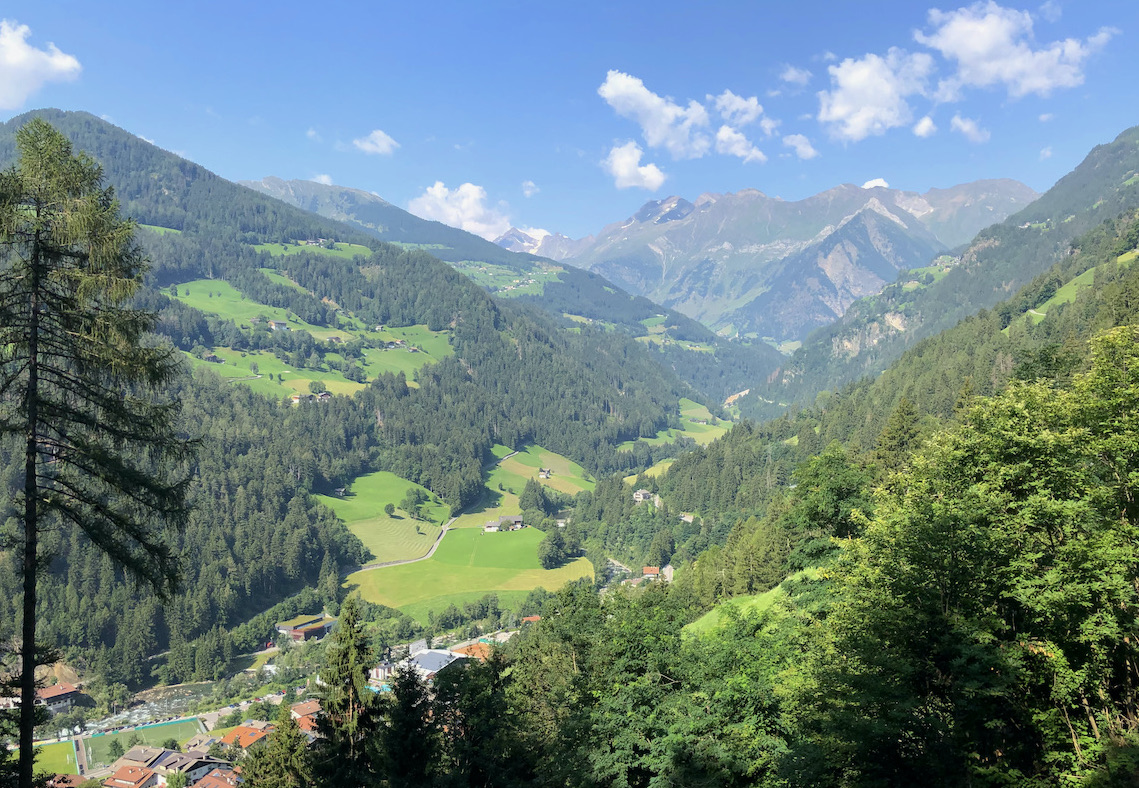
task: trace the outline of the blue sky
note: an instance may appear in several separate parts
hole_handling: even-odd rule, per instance
[[[1138,123],[1139,3],[1129,0],[927,4],[911,2],[539,3],[209,2],[187,3],[58,1],[0,5],[0,120],[43,105],[90,111],[232,179],[315,178],[376,192],[392,203],[490,237],[512,224],[581,236],[629,216],[646,200],[752,188],[793,201],[842,183],[883,180],[893,187],[921,191],[987,177],[1012,177],[1042,191],[1078,163],[1091,147]]]

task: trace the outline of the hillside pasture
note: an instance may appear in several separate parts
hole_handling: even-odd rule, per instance
[[[377,472],[356,478],[345,497],[318,495],[313,497],[332,510],[361,541],[378,562],[410,559],[424,555],[436,539],[441,525],[449,516],[449,508],[425,488],[388,472]],[[416,488],[426,495],[428,500],[422,510],[426,520],[416,520],[399,507],[409,488]],[[390,517],[383,512],[387,502],[396,507],[396,516]]]
[[[364,600],[397,608],[425,624],[428,611],[442,609],[458,598],[470,601],[492,592],[527,592],[539,586],[554,590],[572,580],[593,575],[593,566],[587,559],[579,558],[558,569],[544,571],[537,560],[537,547],[546,534],[528,527],[516,532],[487,533],[474,527],[448,531],[433,558],[418,562],[358,572],[347,577],[346,587],[359,591]]]
[[[542,485],[561,492],[573,495],[586,490],[594,490],[595,484],[581,466],[565,457],[535,445],[528,447],[509,458],[500,461],[499,466],[504,472],[522,480],[523,489],[527,480],[531,478]],[[539,468],[551,469],[551,476],[547,479],[539,478]],[[520,494],[522,489],[515,488]]]
[[[321,254],[350,260],[357,256],[369,256],[373,251],[364,245],[336,242],[333,250],[317,245],[268,243],[252,245],[257,251],[266,252],[272,256],[278,256],[305,253]]]
[[[653,437],[642,439],[650,445],[659,445],[673,443],[681,437],[690,437],[700,445],[706,445],[725,434],[731,429],[732,423],[713,417],[708,408],[687,398],[682,398],[679,403],[681,429],[672,428],[660,431]],[[632,450],[635,441],[626,441],[618,446],[618,450]],[[700,420],[708,423],[701,424]]]

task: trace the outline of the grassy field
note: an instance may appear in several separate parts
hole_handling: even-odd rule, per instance
[[[728,432],[731,428],[731,422],[715,419],[706,407],[683,397],[680,401],[680,413],[681,429],[670,429],[658,432],[654,437],[644,439],[649,445],[658,445],[675,442],[681,436],[692,438],[698,445],[706,445]],[[626,441],[618,446],[618,450],[631,450],[635,441]],[[696,421],[706,421],[708,424],[701,424]]]
[[[145,224],[138,224],[139,227],[150,231],[160,235],[164,235],[169,233],[180,234],[183,232],[177,229]]]
[[[335,249],[328,249],[320,246],[271,243],[266,243],[252,246],[258,251],[267,252],[272,256],[278,256],[302,253],[317,253],[347,259],[351,259],[358,255],[369,256],[372,251],[367,247],[362,245],[343,243],[334,243]]]
[[[1041,322],[1052,308],[1075,301],[1079,294],[1093,286],[1096,270],[1115,263],[1128,268],[1139,256],[1139,251],[1133,251],[1118,257],[1116,261],[1102,264],[1092,268],[1075,277],[1061,286],[1051,298],[1026,313],[1022,319],[1029,320],[1035,324]],[[1010,327],[1006,327],[1003,333],[1008,333]]]
[[[114,760],[108,755],[112,741],[119,740],[124,749],[129,749],[128,741],[134,736],[140,737],[147,746],[161,746],[162,742],[172,738],[181,742],[189,739],[201,730],[197,719],[188,719],[88,738],[83,742],[88,750],[88,764],[92,767],[97,763],[108,765]]]
[[[761,594],[736,597],[719,604],[703,616],[683,628],[683,634],[691,636],[700,636],[716,630],[727,620],[728,610],[732,609],[743,615],[760,613],[768,609],[779,600],[788,594],[781,585]],[[817,568],[807,568],[788,577],[785,582],[807,578],[816,579],[821,571]]]
[[[36,754],[35,768],[36,772],[46,772],[52,774],[75,774],[77,770],[73,745],[71,741],[66,741],[53,744],[39,746],[35,748]]]
[[[489,592],[527,592],[539,586],[554,590],[570,580],[593,575],[593,566],[587,559],[579,558],[559,569],[543,570],[537,559],[537,546],[546,534],[536,529],[526,528],[516,532],[486,533],[480,529],[469,528],[449,531],[432,558],[424,561],[354,573],[348,577],[346,587],[357,589],[365,600],[398,608],[425,622],[427,611],[443,609],[462,594],[464,599],[478,598]]]
[[[437,597],[422,603],[408,605],[400,610],[418,621],[428,621],[430,612],[445,609],[449,604],[454,604],[461,609],[465,604],[478,601],[490,592],[475,591],[446,595]],[[530,590],[519,590],[517,591],[494,591],[499,601],[500,608],[504,610],[508,609],[517,610],[528,595]]]
[[[666,458],[659,461],[644,471],[645,476],[656,477],[663,475],[671,465],[675,462],[675,458]],[[628,476],[624,477],[624,481],[628,484],[633,484],[638,477],[638,474],[633,474]]]
[[[449,516],[449,508],[425,488],[388,472],[376,472],[359,477],[354,481],[345,497],[317,495],[313,496],[335,512],[373,555],[376,561],[392,561],[419,557],[425,554],[437,537],[441,525]],[[429,502],[424,505],[423,512],[428,522],[414,520],[398,506],[409,488],[417,488],[427,496]],[[396,517],[384,515],[384,505],[391,502],[396,508]]]
[[[222,280],[193,280],[162,291],[199,310],[248,328],[250,319],[258,317],[288,322],[292,330],[304,330],[322,342],[336,336],[344,340],[361,339],[373,346],[365,350],[360,365],[369,380],[385,373],[404,373],[410,383],[419,369],[453,353],[448,332],[433,332],[423,325],[387,328],[382,331],[370,331],[357,319],[349,317],[344,321],[351,324],[333,328],[316,326],[295,318],[290,319],[286,310],[268,306],[246,298],[233,286]],[[287,396],[298,391],[306,394],[313,380],[325,381],[326,389],[335,394],[352,394],[364,387],[327,366],[322,369],[294,368],[267,352],[242,352],[216,347],[214,352],[224,363],[211,363],[191,358],[189,362],[195,366],[205,366],[220,376],[240,382],[267,396]],[[384,350],[382,344],[402,340],[419,351],[413,353],[406,349]],[[272,269],[261,269],[268,277],[293,287],[300,287]],[[342,359],[338,353],[325,353],[326,360]],[[259,373],[253,374],[250,363],[257,363]]]
[[[282,274],[278,270],[270,268],[260,268],[259,270],[269,279],[275,283],[283,285],[304,293],[310,292],[304,288],[293,280]]]
[[[505,297],[512,297],[524,295],[541,295],[547,282],[557,281],[559,275],[564,269],[560,266],[544,263],[535,263],[531,271],[524,273],[509,267],[481,261],[459,261],[447,263],[489,291]]]
[[[523,489],[527,479],[532,478],[544,486],[572,495],[582,491],[594,489],[595,484],[582,467],[563,456],[547,450],[540,446],[534,445],[520,451],[512,457],[501,461],[498,468],[521,479]],[[539,479],[539,468],[551,469],[551,477],[547,479]],[[522,489],[516,489],[520,494]]]

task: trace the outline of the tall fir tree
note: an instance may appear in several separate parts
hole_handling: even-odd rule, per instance
[[[188,444],[175,432],[176,404],[156,400],[152,394],[181,370],[173,348],[146,339],[156,316],[129,306],[148,267],[134,241],[134,222],[120,218],[112,190],[102,186],[102,169],[85,154],[74,155],[69,141],[42,119],[29,120],[17,133],[18,163],[0,175],[0,435],[22,444],[23,478],[9,505],[20,531],[13,546],[20,553],[23,587],[20,659],[20,786],[33,785],[34,669],[46,656],[36,639],[37,579],[51,560],[42,550],[41,535],[50,530],[77,527],[92,543],[162,595],[174,588],[178,567],[162,527],[185,524],[186,475],[171,469],[188,455]]]
[[[314,783],[314,773],[307,747],[308,741],[293,717],[289,703],[281,702],[274,728],[263,744],[254,750],[242,765],[242,777],[251,788],[303,788]]]
[[[439,755],[439,737],[428,688],[415,669],[398,669],[392,681],[392,690],[386,704],[387,723],[382,730],[379,742],[379,755],[388,784],[391,788],[423,788],[432,784],[433,770]]]
[[[341,606],[339,619],[333,631],[327,651],[327,666],[320,676],[325,688],[321,702],[323,715],[317,720],[321,741],[315,755],[315,768],[328,785],[366,786],[376,784],[379,779],[372,756],[376,743],[376,734],[382,722],[381,707],[378,697],[367,685],[367,672],[376,662],[375,654],[362,627],[358,597],[349,596]]]

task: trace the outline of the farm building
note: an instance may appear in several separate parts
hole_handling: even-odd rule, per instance
[[[302,615],[277,624],[276,629],[281,634],[290,636],[295,642],[303,642],[315,638],[320,638],[327,634],[336,620],[322,613],[314,615]]]

